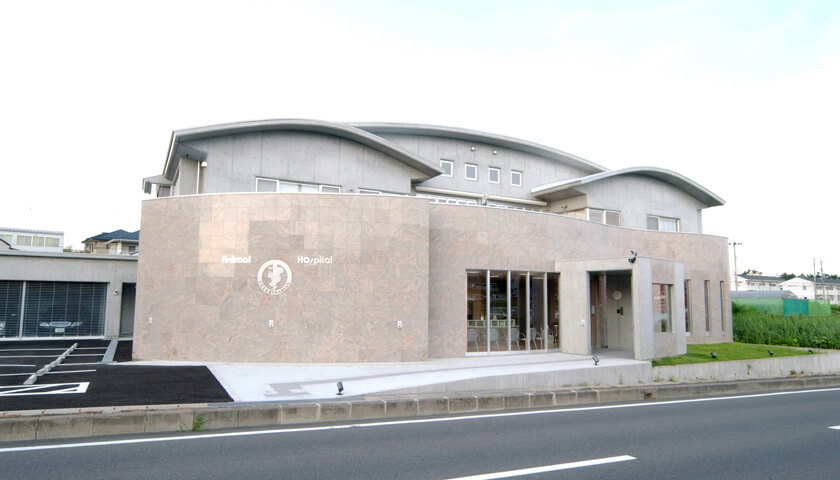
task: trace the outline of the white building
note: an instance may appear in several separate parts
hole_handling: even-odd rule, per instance
[[[38,252],[62,252],[64,245],[64,232],[57,231],[39,230],[8,228],[0,227],[0,239],[6,242],[12,249],[16,250]]]

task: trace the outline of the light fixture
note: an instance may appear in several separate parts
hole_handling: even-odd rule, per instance
[[[119,294],[119,290],[115,289],[114,291],[114,295],[118,295]]]
[[[637,258],[637,251],[635,251],[631,250],[630,253],[634,256],[630,258],[629,257],[628,262],[632,264],[635,263],[635,262]]]
[[[592,358],[593,362],[594,360],[594,364],[596,367],[599,363],[599,359],[597,355],[593,355]]]
[[[774,355],[774,352],[772,350],[768,350],[769,355],[772,356]]]
[[[717,356],[715,352],[713,350],[710,355],[713,359],[717,358]]]
[[[814,350],[809,348],[808,351],[810,354],[816,353],[814,351]]]
[[[473,146],[475,145],[471,146],[470,150],[473,151],[475,151],[475,146]]]
[[[337,395],[343,395],[343,389],[344,391],[343,383],[340,381],[339,380],[336,384],[337,389],[338,391]]]
[[[497,150],[494,149],[492,152],[493,155],[497,155]]]

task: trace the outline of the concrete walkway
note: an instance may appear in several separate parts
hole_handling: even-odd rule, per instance
[[[613,351],[598,351],[599,363],[596,367],[592,357],[559,353],[516,355],[485,355],[451,359],[435,359],[423,362],[365,363],[345,364],[258,364],[236,363],[205,363],[235,402],[302,401],[337,398],[337,381],[343,382],[345,397],[387,393],[415,394],[489,390],[522,389],[578,385],[647,383],[651,382],[650,363],[629,359],[627,352]],[[191,363],[150,361],[130,363],[145,365],[185,365]]]

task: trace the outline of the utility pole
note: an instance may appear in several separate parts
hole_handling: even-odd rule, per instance
[[[824,301],[826,296],[825,293],[825,277],[823,267],[823,262],[821,258],[820,263],[820,272],[822,283],[822,287],[823,299]]]
[[[813,261],[813,268],[814,274],[813,278],[814,288],[814,300],[816,300],[816,287],[817,283],[816,268],[816,260],[814,256]]]
[[[737,253],[736,249],[738,245],[742,245],[742,243],[734,242],[734,241],[728,244],[732,246],[733,246],[734,271],[735,289],[737,292],[738,290],[738,280],[737,257]]]

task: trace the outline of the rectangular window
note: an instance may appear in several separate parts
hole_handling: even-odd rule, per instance
[[[381,194],[381,192],[376,190],[372,190],[359,188],[358,191],[359,194],[377,195]]]
[[[45,244],[45,238],[40,236],[33,236],[32,246],[36,246],[43,247]]]
[[[489,167],[488,172],[488,179],[489,183],[496,183],[496,184],[500,183],[500,170],[499,168]]]
[[[50,247],[59,247],[59,239],[54,237],[47,237],[45,240],[45,246]]]
[[[336,186],[325,185],[321,185],[320,188],[320,192],[323,193],[341,193],[341,188]]]
[[[522,172],[513,170],[511,172],[511,185],[514,186],[522,186]]]
[[[621,225],[620,218],[620,212],[617,211],[607,210],[604,215],[604,223],[608,225],[619,226]]]
[[[679,232],[680,230],[679,219],[649,215],[647,217],[647,229],[652,231],[673,232]]]
[[[0,234],[0,240],[2,240],[10,244],[12,243],[12,235],[10,234]]]
[[[18,245],[25,246],[31,246],[32,244],[32,236],[22,235],[18,235],[17,238],[16,244]]]
[[[587,219],[592,222],[605,224],[609,225],[620,226],[620,212],[611,210],[607,210],[595,208],[586,208],[587,215]]]
[[[256,183],[256,192],[274,192],[278,191],[277,188],[278,181],[276,180],[257,178]]]
[[[707,336],[711,335],[710,334],[711,324],[711,314],[710,307],[711,303],[710,294],[711,296],[710,287],[710,281],[706,280],[704,283],[704,291],[705,313],[705,331]]]
[[[653,309],[654,333],[667,333],[671,331],[671,321],[670,294],[671,286],[664,284],[653,284]]]
[[[686,335],[689,336],[691,335],[691,313],[690,290],[691,284],[690,280],[685,280],[684,283],[685,309],[685,325]]]
[[[453,163],[452,161],[444,160],[440,160],[440,166],[443,171],[443,176],[452,177],[453,175]]]
[[[478,179],[478,169],[477,165],[471,164],[465,164],[465,178],[468,180],[472,180],[474,181]]]
[[[725,336],[726,328],[726,324],[725,322],[726,316],[724,300],[725,296],[724,294],[725,282],[720,280],[720,296],[721,318],[721,334]]]

